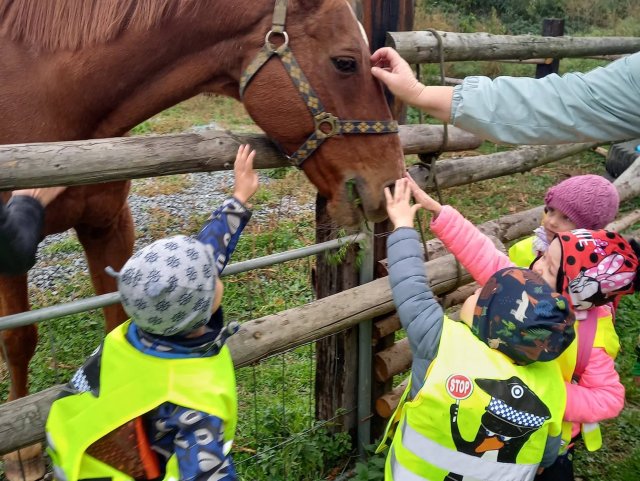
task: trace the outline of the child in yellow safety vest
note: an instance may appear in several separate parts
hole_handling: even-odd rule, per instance
[[[385,465],[385,480],[402,480],[459,481],[465,479],[531,481],[540,467],[550,465],[558,454],[565,397],[560,366],[554,361],[574,339],[573,318],[567,299],[552,290],[541,277],[528,269],[511,267],[495,272],[482,289],[465,302],[460,315],[463,322],[456,322],[446,317],[429,287],[418,234],[413,228],[414,213],[419,206],[409,206],[410,189],[406,178],[396,181],[394,195],[386,189],[387,209],[396,229],[388,238],[389,277],[395,305],[411,346],[413,357],[410,384],[390,424],[395,430]]]
[[[131,320],[112,331],[72,378],[64,392],[52,405],[46,426],[48,450],[57,480],[108,479],[114,481],[132,481],[136,479],[214,479],[222,481],[235,481],[236,475],[230,452],[237,421],[237,404],[234,366],[225,340],[237,330],[237,323],[224,324],[221,302],[223,287],[219,277],[251,215],[245,204],[258,188],[258,177],[253,168],[254,153],[248,145],[239,148],[234,167],[235,183],[233,197],[226,200],[214,213],[197,237],[175,236],[155,241],[134,254],[117,273],[111,269],[110,273],[116,277],[122,304]]]
[[[578,341],[572,344],[558,360],[562,370],[567,394],[567,404],[564,418],[562,454],[550,469],[546,469],[537,479],[544,480],[573,480],[572,453],[572,440],[581,433],[588,450],[598,449],[602,442],[597,422],[617,416],[624,406],[624,390],[614,366],[614,360],[619,348],[619,341],[613,326],[611,306],[623,295],[631,293],[638,289],[640,282],[638,271],[638,252],[634,252],[635,242],[629,243],[617,233],[600,230],[577,229],[569,232],[557,233],[546,251],[533,262],[530,269],[540,274],[551,287],[568,298],[576,315],[576,329]],[[514,265],[493,243],[451,206],[443,206],[422,191],[410,177],[408,181],[416,201],[434,214],[430,228],[479,283],[483,286],[491,274],[497,270]]]

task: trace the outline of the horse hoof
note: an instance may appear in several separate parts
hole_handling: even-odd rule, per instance
[[[3,458],[5,476],[8,481],[36,481],[42,479],[45,475],[45,465],[40,444],[36,444],[5,455]]]

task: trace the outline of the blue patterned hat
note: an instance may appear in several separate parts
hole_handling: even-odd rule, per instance
[[[119,290],[123,307],[132,320],[140,329],[155,335],[170,336],[179,334],[184,335],[206,324],[210,317],[215,290],[217,274],[215,265],[213,248],[192,238],[180,235],[156,241],[137,252],[127,261],[119,274],[108,268],[108,272],[117,277]]]

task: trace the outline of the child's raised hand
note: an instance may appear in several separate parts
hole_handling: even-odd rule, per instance
[[[256,152],[252,150],[249,144],[239,146],[234,165],[234,169],[235,183],[233,196],[242,203],[246,203],[257,190],[258,186],[258,176],[256,172],[253,168],[253,162]]]
[[[412,193],[416,202],[429,211],[436,217],[440,212],[442,208],[441,204],[435,200],[419,187],[415,181],[411,177],[408,173],[405,173],[405,178]]]
[[[388,214],[396,229],[400,227],[413,227],[414,214],[422,207],[418,204],[410,205],[409,201],[411,196],[411,192],[406,179],[397,179],[395,185],[393,195],[389,188],[385,188],[385,194]]]

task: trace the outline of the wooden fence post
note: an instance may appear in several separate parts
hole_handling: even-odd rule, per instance
[[[333,419],[340,410],[346,410],[345,414],[335,419],[335,424],[329,428],[337,432],[348,432],[355,441],[356,424],[357,386],[357,349],[358,343],[357,328],[352,328],[317,341],[316,348],[315,396],[316,400],[315,413],[317,421]],[[347,249],[343,259],[339,263],[330,261],[326,254],[317,255],[315,277],[315,291],[318,299],[355,287],[359,284],[359,274],[356,262],[357,251],[354,245]],[[324,197],[316,195],[316,244],[339,237],[338,230],[328,214]]]
[[[543,19],[542,36],[547,36],[556,37],[564,35],[564,19],[550,18]],[[539,64],[536,68],[536,78],[541,78],[552,73],[558,73],[559,69],[559,59],[555,58],[550,64]]]
[[[368,36],[372,53],[386,44],[386,32],[391,31],[409,31],[413,29],[415,0],[362,0],[358,1],[362,15],[361,20]],[[385,221],[374,226],[374,254],[373,258],[375,265],[381,260],[386,258],[386,234],[394,229],[390,221]],[[387,91],[387,97],[394,117],[401,123],[406,122],[406,106],[400,102],[397,102]],[[393,388],[392,381],[379,382],[372,378],[372,399],[374,404],[376,399]],[[372,440],[374,440],[383,434],[386,421],[375,414],[372,420],[370,429]],[[391,333],[376,340],[373,352],[374,356],[378,351],[384,350],[394,344],[395,333]],[[380,270],[374,267],[374,275],[380,278]]]
[[[357,334],[355,328],[317,342],[316,347],[316,419],[331,419],[338,410],[354,408],[341,418],[342,430],[354,434],[357,420],[355,416],[357,368]],[[363,24],[369,39],[371,50],[384,46],[387,31],[410,30],[413,24],[414,0],[350,0],[351,5]],[[358,270],[355,265],[356,250],[350,247],[344,260],[338,265],[328,263],[323,255],[318,257],[316,268],[316,296],[320,298],[354,286],[358,284]],[[326,228],[332,224],[325,210],[326,201],[318,196],[316,204],[316,242],[321,242],[335,237],[335,229]],[[384,238],[374,243],[374,263],[386,257]],[[403,109],[402,105],[396,106],[391,98],[390,103],[395,116],[402,115]],[[374,233],[386,232],[391,227],[386,222],[375,227]],[[378,425],[374,423],[371,434],[375,437],[379,432]],[[373,399],[377,398],[378,388],[374,386]]]

